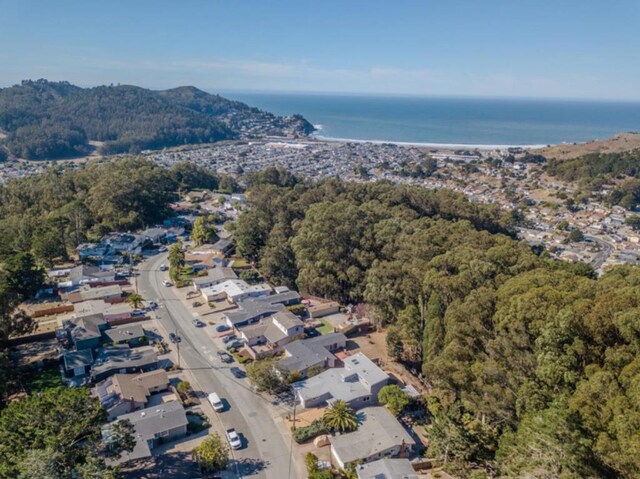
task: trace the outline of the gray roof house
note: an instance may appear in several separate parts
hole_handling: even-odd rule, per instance
[[[195,291],[198,291],[204,288],[207,288],[231,279],[237,279],[237,275],[232,268],[220,266],[222,267],[215,267],[208,270],[206,276],[196,277],[192,280]]]
[[[115,344],[119,344],[126,343],[133,346],[141,344],[146,336],[145,331],[140,324],[123,324],[125,325],[115,326],[109,329],[106,329],[103,333],[106,338],[106,341]]]
[[[216,253],[220,255],[225,256],[229,255],[235,248],[234,244],[231,240],[227,239],[220,239],[212,245],[212,250]]]
[[[115,280],[115,271],[102,271],[99,267],[88,265],[80,265],[71,269],[69,275],[72,286],[89,283],[109,282]]]
[[[292,385],[294,389],[302,407],[307,408],[324,406],[338,400],[345,400],[352,408],[356,409],[377,404],[377,395],[381,388],[387,384],[390,377],[361,352],[344,359],[344,366],[327,370],[313,377],[296,382]]]
[[[408,459],[393,459],[385,458],[357,466],[356,470],[358,479],[419,479],[416,473]]]
[[[240,328],[281,311],[285,310],[286,306],[294,305],[300,303],[301,299],[300,295],[294,291],[286,291],[286,292],[275,294],[261,298],[248,298],[238,303],[239,308],[235,310],[229,311],[224,313],[224,317],[227,324],[231,327]]]
[[[262,320],[257,324],[250,325],[246,326],[240,330],[240,334],[245,340],[248,347],[248,351],[254,359],[271,355],[280,351],[284,345],[300,337],[304,334],[304,326],[302,321],[294,314],[289,311],[279,311],[268,318]]]
[[[344,468],[350,463],[356,462],[367,463],[381,458],[398,456],[407,457],[416,443],[412,437],[389,411],[384,407],[368,407],[358,412],[360,427],[355,431],[330,438],[331,446],[331,457],[336,466]]]
[[[342,349],[346,346],[347,337],[341,333],[330,333],[313,338],[296,341],[290,343],[284,346],[285,358],[278,361],[278,367],[286,370],[290,372],[297,371],[305,378],[308,370],[313,367],[319,367],[323,369],[335,367],[338,360],[333,352]]]
[[[118,420],[129,420],[133,426],[136,444],[132,452],[123,454],[116,463],[123,463],[132,460],[151,456],[151,450],[163,443],[172,441],[186,436],[188,422],[183,405],[176,401],[171,401],[166,403],[119,416]],[[102,435],[106,443],[109,444],[110,428],[107,424],[102,429]]]
[[[147,347],[131,348],[126,344],[120,344],[99,349],[91,370],[91,376],[93,381],[99,381],[117,373],[123,373],[144,372],[154,370],[158,368],[158,360],[156,352],[153,347]]]

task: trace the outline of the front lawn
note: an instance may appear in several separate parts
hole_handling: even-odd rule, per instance
[[[321,326],[317,327],[316,329],[322,334],[327,334],[332,333],[334,332],[334,328],[331,324],[324,320],[321,320]]]

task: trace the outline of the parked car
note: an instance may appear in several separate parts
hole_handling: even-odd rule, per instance
[[[224,324],[221,324],[217,326],[216,325],[215,330],[218,332],[223,332],[231,329],[228,325]]]
[[[143,309],[136,308],[131,312],[131,316],[134,317],[143,316],[145,312]]]
[[[231,334],[231,335],[224,336],[222,339],[225,344],[229,343],[229,342],[237,339],[237,337],[235,334]]]
[[[147,301],[147,306],[149,310],[153,310],[157,309],[158,305],[155,301]]]
[[[229,363],[233,362],[233,357],[229,354],[226,352],[222,351],[218,351],[218,355],[223,363]]]
[[[232,349],[238,349],[244,346],[244,341],[240,340],[236,340],[229,342],[225,345],[225,349],[228,351]]]
[[[169,334],[169,338],[172,343],[176,343],[181,342],[181,338],[176,334],[172,332],[170,333]]]
[[[231,367],[230,370],[234,377],[238,379],[244,378],[246,377],[246,373],[241,369],[237,367]]]
[[[168,251],[167,247],[165,246],[160,246],[160,248],[158,248],[159,253],[160,252],[164,252]]]
[[[197,319],[193,319],[192,322],[196,327],[203,327],[206,325],[202,321],[196,318]]]
[[[240,437],[233,427],[225,431],[227,439],[232,449],[236,450],[241,448],[242,445]]]
[[[172,285],[172,283],[171,282],[167,280],[163,280],[162,283],[165,287],[171,287]]]

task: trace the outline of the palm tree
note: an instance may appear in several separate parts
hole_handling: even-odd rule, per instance
[[[358,425],[357,419],[354,411],[344,400],[338,400],[330,406],[325,412],[323,416],[324,425],[329,429],[342,432],[348,432],[356,429]]]
[[[143,300],[142,296],[136,293],[131,293],[127,298],[127,300],[131,306],[135,309],[139,308],[142,304]]]

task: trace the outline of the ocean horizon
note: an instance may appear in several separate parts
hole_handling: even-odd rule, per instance
[[[317,128],[316,136],[321,139],[335,140],[388,142],[434,146],[543,146],[551,144],[582,142],[606,138],[621,132],[640,131],[640,102],[588,100],[450,97],[439,97],[348,94],[242,92],[227,91],[221,95],[279,115],[301,114]]]

